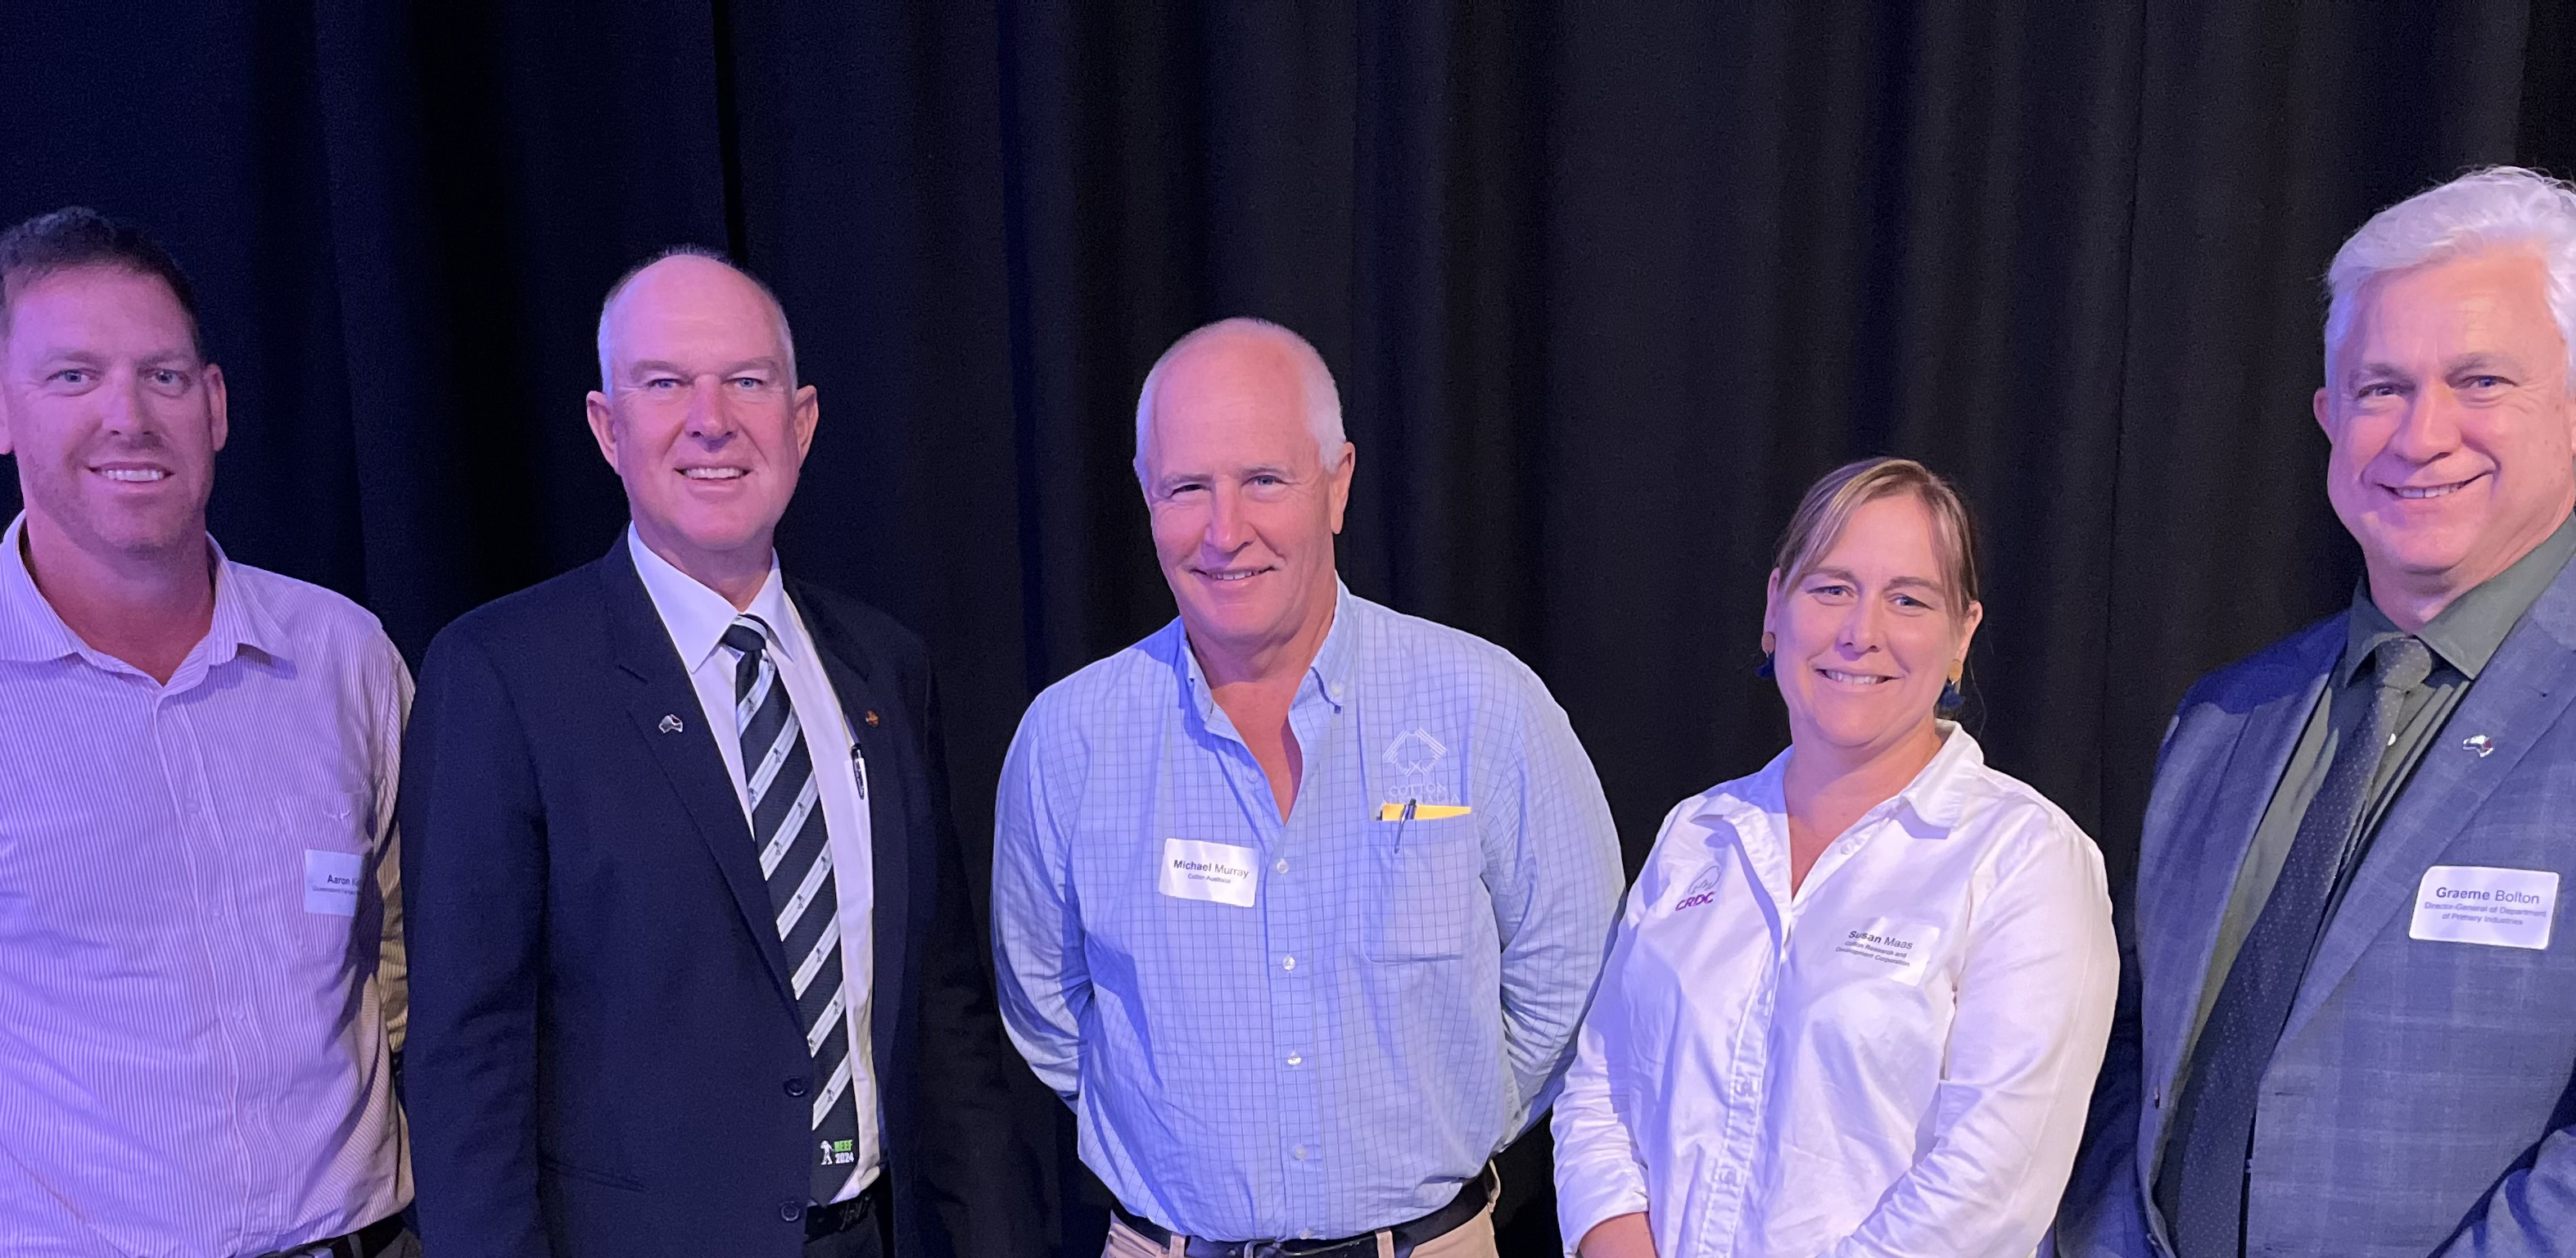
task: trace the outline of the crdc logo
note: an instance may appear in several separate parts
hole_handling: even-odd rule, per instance
[[[1721,872],[1714,865],[1702,871],[1690,884],[1683,895],[1673,906],[1673,911],[1677,912],[1705,905],[1713,901]]]

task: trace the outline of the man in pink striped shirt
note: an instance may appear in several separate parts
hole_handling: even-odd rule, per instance
[[[409,673],[372,616],[335,593],[228,560],[205,532],[205,506],[227,422],[225,381],[203,352],[188,283],[166,254],[138,230],[74,208],[31,220],[0,236],[0,450],[13,456],[26,509],[0,536],[0,1253],[15,1258],[416,1254],[398,1216],[411,1197],[403,1128],[390,1077],[405,1008],[391,811]]]

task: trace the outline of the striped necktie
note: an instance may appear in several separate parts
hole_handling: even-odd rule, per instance
[[[792,967],[792,985],[815,1079],[824,1081],[811,1095],[812,1200],[831,1203],[853,1173],[858,1135],[847,1024],[849,1016],[831,852],[815,774],[798,717],[768,648],[769,628],[759,617],[739,616],[722,634],[722,644],[740,653],[735,672],[736,714],[751,826],[778,933]]]

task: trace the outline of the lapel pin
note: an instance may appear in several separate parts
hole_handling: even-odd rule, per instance
[[[871,727],[876,727],[880,725],[880,717],[874,709],[865,710],[863,718],[866,724]]]
[[[667,734],[680,733],[684,727],[681,719],[674,714],[666,714],[660,721],[658,727],[661,732]]]
[[[2482,758],[2492,753],[2495,748],[2493,740],[2486,734],[2476,734],[2466,738],[2461,745],[2463,749],[2471,751]]]

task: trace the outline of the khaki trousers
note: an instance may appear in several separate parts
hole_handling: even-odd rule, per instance
[[[1491,1203],[1472,1219],[1415,1249],[1412,1258],[1498,1258]],[[1113,1215],[1103,1254],[1105,1258],[1179,1258],[1185,1251],[1186,1238],[1176,1236],[1168,1247],[1156,1245]],[[1395,1249],[1389,1232],[1377,1232],[1379,1258],[1394,1258]]]

